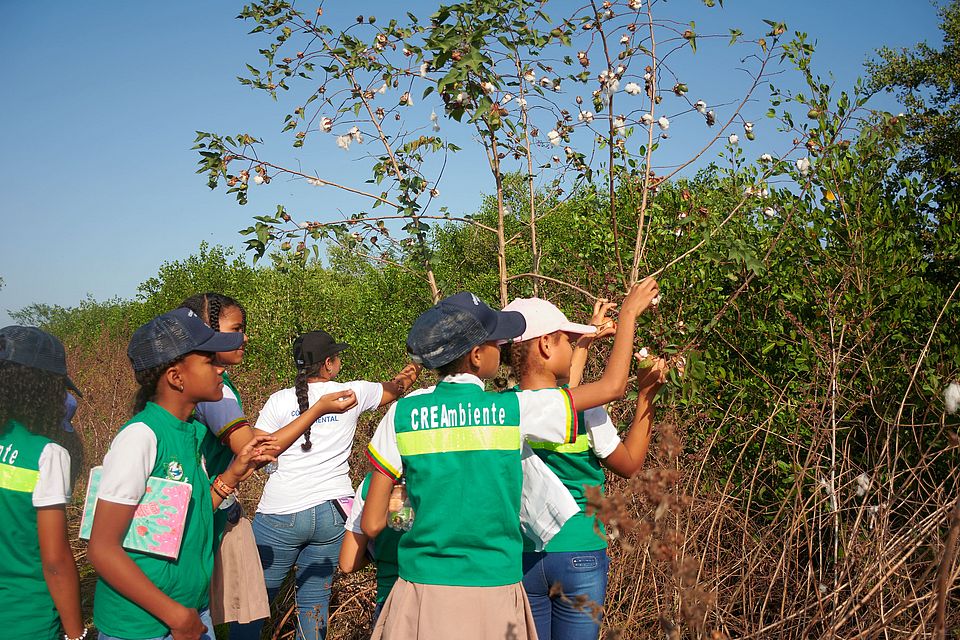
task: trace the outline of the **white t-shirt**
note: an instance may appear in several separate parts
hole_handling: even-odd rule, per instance
[[[598,458],[605,459],[617,448],[621,441],[616,427],[603,407],[602,406],[589,409],[583,412],[586,432],[589,444]]]
[[[70,456],[66,449],[58,444],[50,442],[42,450],[38,462],[38,479],[32,494],[32,503],[34,507],[44,507],[70,503],[71,488],[69,479],[71,462]]]
[[[320,417],[311,428],[311,451],[303,451],[300,446],[306,441],[302,436],[278,457],[278,470],[270,475],[257,508],[258,512],[277,515],[295,513],[317,505],[325,501],[353,494],[348,461],[352,447],[358,419],[361,413],[379,407],[384,389],[381,384],[364,381],[339,382],[330,381],[308,383],[308,403],[312,406],[321,396],[338,391],[353,390],[357,398],[357,405],[342,414],[327,414]],[[293,421],[300,413],[295,388],[288,388],[274,393],[268,400],[259,415],[255,428],[264,432],[273,433]]]
[[[147,481],[156,463],[157,449],[157,439],[154,431],[143,422],[131,424],[120,431],[114,439],[104,459],[98,499],[125,505],[138,505],[145,492]]]

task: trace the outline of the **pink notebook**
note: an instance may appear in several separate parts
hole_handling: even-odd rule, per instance
[[[125,549],[176,559],[179,553],[193,485],[183,482],[151,477],[147,481],[146,492],[137,507],[122,544]],[[79,532],[79,538],[90,539],[102,471],[101,465],[91,469]]]

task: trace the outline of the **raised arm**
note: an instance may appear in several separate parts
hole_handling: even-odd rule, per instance
[[[298,416],[291,422],[271,433],[258,429],[252,430],[256,435],[273,435],[276,439],[274,443],[278,448],[276,456],[285,451],[304,434],[307,428],[323,415],[330,413],[341,413],[355,406],[357,402],[354,390],[344,390],[326,394],[320,398],[303,413]],[[231,447],[237,454],[239,449],[233,449],[233,443],[231,439]]]
[[[616,321],[607,314],[617,306],[604,298],[598,298],[595,302],[590,323],[597,328],[597,333],[581,336],[574,346],[568,383],[569,389],[580,385],[589,353],[589,348],[595,340],[615,334],[616,328]]]
[[[383,393],[379,407],[382,407],[394,401],[405,394],[412,386],[416,381],[420,372],[420,366],[413,364],[407,364],[391,381],[381,383],[383,388]]]
[[[599,406],[623,397],[625,393],[628,380],[637,316],[648,308],[652,300],[659,292],[658,285],[652,277],[633,285],[622,304],[613,349],[603,374],[599,380],[569,389],[575,408],[580,411]]]
[[[638,376],[638,393],[635,414],[629,430],[625,438],[608,457],[601,459],[601,464],[621,477],[630,477],[641,469],[648,451],[653,425],[653,399],[664,383],[668,367],[665,360],[651,357],[643,358],[635,354],[642,367]]]

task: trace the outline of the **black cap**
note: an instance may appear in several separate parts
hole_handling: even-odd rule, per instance
[[[137,372],[167,364],[190,352],[224,352],[236,350],[243,344],[244,334],[240,332],[216,332],[201,320],[193,311],[183,308],[179,308],[154,318],[137,329],[131,338],[127,352],[133,368]]]
[[[64,376],[67,387],[81,395],[77,388],[67,375],[65,351],[61,341],[54,336],[36,327],[8,326],[0,330],[0,359]]]
[[[333,356],[349,347],[348,343],[337,343],[329,333],[321,330],[317,330],[298,336],[293,345],[293,353],[295,361],[298,367],[304,367],[323,362],[328,358]]]
[[[471,292],[462,292],[442,300],[419,316],[408,334],[407,349],[413,360],[431,369],[436,369],[450,363],[467,353],[474,347],[489,341],[508,340],[520,336],[526,328],[526,321],[520,312],[505,312],[492,309]]]

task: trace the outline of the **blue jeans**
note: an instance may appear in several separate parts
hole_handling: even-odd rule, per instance
[[[332,503],[328,501],[296,513],[283,515],[256,513],[252,525],[264,573],[268,597],[272,601],[290,570],[296,568],[296,600],[298,621],[297,640],[321,640],[325,638],[331,586],[344,532],[344,519]],[[230,640],[259,640],[264,621],[260,620],[244,625],[231,624]]]
[[[596,551],[523,553],[523,585],[526,590],[540,640],[597,640],[599,633],[600,616],[599,609],[594,613],[591,605],[603,606],[607,586],[609,561],[606,549]],[[551,586],[559,582],[564,596],[549,597]],[[577,596],[586,596],[586,606],[577,607],[575,603]]]
[[[216,640],[216,638],[209,610],[208,607],[198,611],[201,620],[206,627],[207,631],[202,635],[200,640]],[[100,631],[98,638],[100,640],[121,640],[114,636],[110,636]],[[172,634],[149,639],[145,640],[172,640]]]

